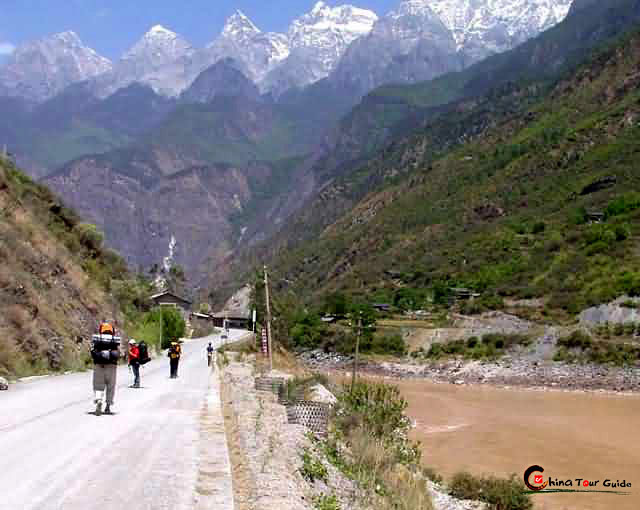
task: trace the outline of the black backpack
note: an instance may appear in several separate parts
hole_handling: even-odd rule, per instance
[[[151,359],[149,355],[148,348],[147,344],[145,342],[141,342],[138,346],[139,352],[139,364],[144,365],[151,361]]]

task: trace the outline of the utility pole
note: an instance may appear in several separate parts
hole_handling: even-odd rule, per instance
[[[267,266],[265,264],[264,269],[264,279],[266,300],[267,322],[267,334],[269,357],[269,361],[270,373],[273,369],[273,359],[272,344],[271,321],[271,313],[270,304],[269,287]]]
[[[360,312],[358,318],[356,337],[355,353],[352,379],[351,390],[353,393],[355,386],[357,376],[359,356],[359,349],[360,339],[362,327],[362,312]]]

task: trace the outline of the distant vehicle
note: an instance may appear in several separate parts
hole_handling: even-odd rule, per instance
[[[222,340],[226,340],[228,339],[228,335],[225,331],[221,336]]]

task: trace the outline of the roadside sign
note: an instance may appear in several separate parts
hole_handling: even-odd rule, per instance
[[[268,353],[268,346],[267,331],[265,327],[263,327],[262,330],[262,353],[265,355],[269,354]]]

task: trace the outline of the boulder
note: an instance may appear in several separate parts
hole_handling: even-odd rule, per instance
[[[0,377],[0,391],[8,390],[9,389],[9,385],[7,380],[2,377]]]
[[[337,399],[326,387],[321,384],[317,384],[310,388],[309,395],[309,399],[314,402],[317,402],[332,405],[336,405]]]

